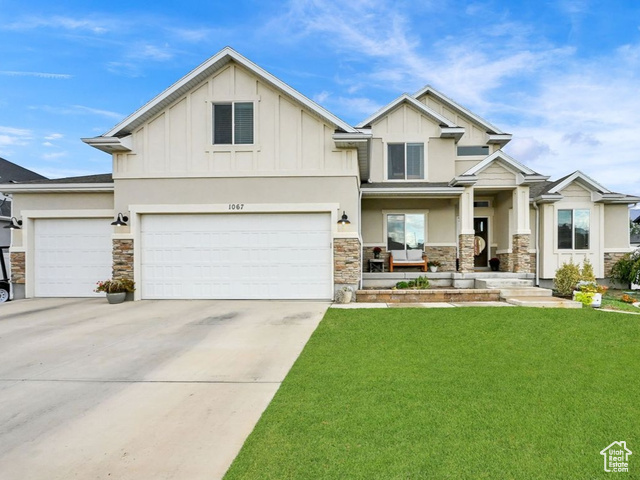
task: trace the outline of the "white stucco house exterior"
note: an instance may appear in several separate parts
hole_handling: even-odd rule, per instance
[[[351,126],[230,48],[226,47],[103,135],[82,141],[113,156],[113,174],[17,184],[8,187],[13,197],[13,216],[22,219],[22,228],[13,232],[11,251],[15,297],[91,296],[96,282],[113,276],[135,279],[137,299],[178,298],[249,299],[331,299],[338,287],[366,285],[374,247],[380,247],[389,283],[397,281],[388,271],[388,251],[419,251],[441,263],[439,274],[454,280],[487,272],[490,258],[499,258],[501,272],[550,280],[563,260],[590,258],[598,277],[604,277],[616,257],[630,251],[627,206],[640,198],[611,192],[578,170],[555,182],[522,164],[501,150],[512,137],[428,85],[414,95],[403,95],[356,126]],[[126,225],[112,226],[121,213]]]

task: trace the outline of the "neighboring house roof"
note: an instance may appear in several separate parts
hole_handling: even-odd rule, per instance
[[[438,122],[440,126],[452,128],[458,127],[456,124],[431,108],[405,93],[400,96],[357,125],[356,128],[364,128],[370,125],[393,110],[403,103],[409,104],[422,113],[427,116]]]
[[[47,178],[39,174],[0,157],[0,183],[7,183],[28,181],[30,180],[45,179]]]
[[[0,217],[11,217],[11,201],[7,198],[5,197],[4,199],[0,200]]]
[[[118,140],[131,134],[138,127],[155,116],[217,71],[223,68],[231,62],[235,62],[251,72],[265,82],[276,88],[295,101],[303,105],[318,116],[334,126],[339,130],[350,133],[357,133],[357,130],[330,112],[291,87],[229,47],[225,48],[207,60],[154,98],[103,135],[93,138],[81,139],[86,143],[109,153],[120,149]],[[124,151],[129,150],[126,145]]]
[[[81,183],[113,183],[112,173],[107,173],[105,174],[99,174],[80,176],[59,178],[55,179],[34,180],[20,183],[24,184],[58,184]]]
[[[42,193],[53,192],[112,192],[114,188],[112,173],[104,174],[91,175],[54,179],[36,180],[13,184],[2,187],[5,192],[10,193],[17,193],[38,192]]]
[[[427,85],[412,96],[417,99],[418,99],[424,95],[431,95],[463,116],[472,121],[486,128],[487,132],[499,135],[510,135],[502,131],[486,120],[475,114],[434,88],[430,85]]]

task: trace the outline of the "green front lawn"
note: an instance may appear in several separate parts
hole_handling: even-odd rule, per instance
[[[482,478],[545,479],[591,479],[614,475],[621,478],[640,478],[640,316],[590,310],[512,308],[388,309],[346,310],[330,309],[228,472],[226,479],[349,479]],[[634,454],[630,458],[630,474],[604,474],[601,450],[614,441],[625,441]]]

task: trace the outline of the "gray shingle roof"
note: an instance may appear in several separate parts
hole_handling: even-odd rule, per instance
[[[44,179],[20,182],[26,184],[68,184],[91,183],[113,183],[112,173],[107,173],[105,174],[89,175],[83,176],[59,178],[55,179]]]
[[[46,180],[46,177],[18,165],[5,159],[0,157],[0,183],[7,183],[22,182],[34,180]]]

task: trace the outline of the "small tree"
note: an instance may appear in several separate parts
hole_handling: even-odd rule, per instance
[[[596,282],[596,278],[594,272],[593,267],[590,261],[586,257],[583,262],[581,271],[580,280],[588,282]]]
[[[568,263],[564,263],[561,267],[557,269],[554,280],[555,288],[560,295],[567,296],[571,295],[576,285],[581,279],[581,272],[579,266],[573,263],[573,259]]]

